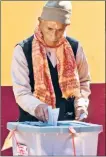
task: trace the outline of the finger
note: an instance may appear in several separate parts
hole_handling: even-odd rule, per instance
[[[80,117],[80,111],[78,110],[76,111],[76,115],[75,119],[78,120]]]
[[[81,119],[79,117],[78,121],[83,122],[84,122],[85,118]]]
[[[79,121],[84,122],[86,121],[86,118],[82,118],[84,119],[79,119]]]
[[[38,115],[38,119],[44,122],[45,121],[44,114],[42,107],[39,107]]]
[[[39,119],[39,109],[38,107],[35,111],[36,118]]]
[[[86,118],[85,118],[81,121],[85,122],[86,120]]]
[[[44,113],[45,121],[48,121],[48,117],[49,119],[48,114],[48,108],[46,106],[43,111]]]
[[[78,120],[80,119],[81,114],[85,113],[83,112],[85,111],[81,109],[77,109],[76,111],[76,115],[75,119]]]
[[[42,111],[43,110],[44,119],[43,117],[44,122],[48,120],[46,120],[45,109],[43,107]]]

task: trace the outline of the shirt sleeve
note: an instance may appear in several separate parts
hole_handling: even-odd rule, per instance
[[[34,111],[39,104],[44,103],[40,101],[40,100],[33,96],[33,92],[32,94],[31,89],[29,77],[29,71],[27,62],[24,54],[23,51],[22,47],[19,45],[17,45],[14,49],[12,61],[11,68],[11,72],[12,80],[13,90],[16,102],[23,110],[27,112],[33,116],[36,116]]]
[[[75,101],[75,108],[78,107],[85,107],[87,108],[89,104],[89,96],[91,93],[90,87],[90,83],[91,79],[89,71],[88,62],[83,50],[82,46],[81,46],[79,42],[78,47],[78,48],[76,56],[76,60],[78,71],[80,83],[80,86],[81,98],[76,98]]]

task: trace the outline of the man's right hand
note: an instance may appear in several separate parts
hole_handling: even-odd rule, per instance
[[[48,105],[44,104],[41,104],[37,106],[35,110],[35,114],[37,119],[44,122],[48,120],[49,116],[48,118]]]

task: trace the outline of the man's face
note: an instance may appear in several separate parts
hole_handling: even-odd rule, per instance
[[[50,42],[51,44],[54,43],[53,45],[55,45],[63,35],[66,28],[66,25],[64,25],[58,22],[52,21],[47,21],[41,20],[40,23],[40,28],[44,38],[45,42]]]

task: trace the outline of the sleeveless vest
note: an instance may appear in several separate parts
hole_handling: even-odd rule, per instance
[[[66,100],[62,98],[61,99],[62,94],[60,89],[59,87],[58,78],[57,67],[54,68],[52,65],[52,64],[48,57],[47,56],[48,62],[48,63],[52,80],[53,85],[56,98],[56,107],[59,107],[60,109],[59,119],[57,120],[73,120],[75,118],[74,107],[74,98],[70,98],[67,100]],[[21,42],[16,45],[20,45],[22,47],[24,55],[25,55],[28,65],[29,71],[29,75],[31,90],[33,93],[34,89],[34,77],[33,73],[32,56],[32,41],[34,37],[33,35],[27,39],[22,41],[23,42]],[[20,114],[19,119],[20,122],[25,121],[39,121],[35,117],[26,112],[18,105],[19,106],[19,110]],[[73,50],[73,52],[76,59],[77,47],[78,49],[78,41],[75,40],[75,39],[68,37],[66,37],[66,38],[70,44]]]

